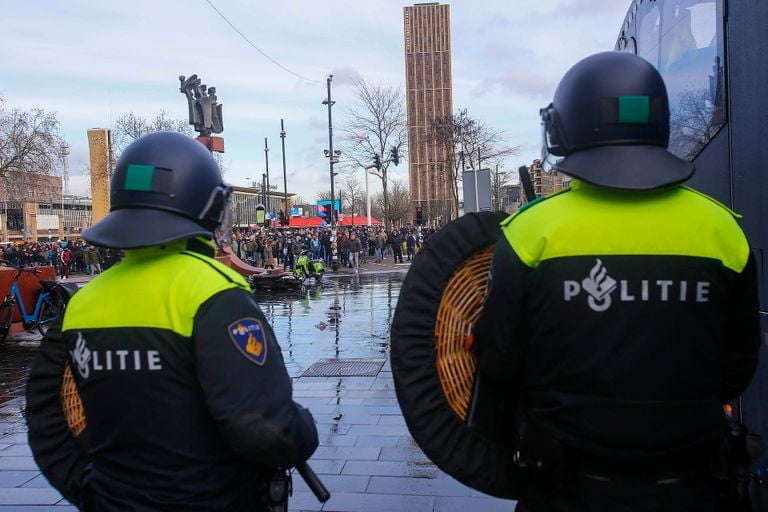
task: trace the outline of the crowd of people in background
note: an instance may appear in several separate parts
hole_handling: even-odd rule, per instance
[[[234,254],[244,261],[256,267],[294,269],[296,260],[304,251],[312,259],[323,260],[326,266],[330,265],[333,257],[332,232],[330,227],[324,228],[306,228],[274,230],[267,228],[235,230],[233,234],[232,247]],[[394,263],[402,263],[413,258],[423,243],[435,231],[430,228],[417,229],[415,226],[407,225],[396,229],[387,230],[382,227],[354,226],[337,227],[336,251],[339,264],[353,269],[357,271],[360,265],[368,262],[381,263],[391,256]]]
[[[2,259],[6,265],[17,267],[31,267],[43,265],[51,265],[55,268],[57,276],[62,279],[67,279],[73,274],[87,274],[94,275],[102,272],[119,260],[120,255],[118,251],[93,246],[80,239],[72,241],[32,242],[15,242],[4,245],[2,249]]]
[[[294,271],[296,259],[306,250],[309,258],[323,260],[327,267],[331,265],[333,253],[331,228],[319,228],[279,229],[260,228],[233,231],[232,250],[242,260],[256,267],[289,270]],[[381,263],[390,258],[396,263],[411,261],[425,240],[435,231],[431,228],[418,228],[409,225],[387,231],[384,227],[348,226],[337,228],[337,256],[339,264],[358,271],[360,264]],[[30,267],[42,265],[53,265],[60,279],[67,279],[73,274],[99,274],[120,260],[120,251],[92,246],[80,238],[73,241],[34,242],[13,242],[2,246],[2,259],[6,265]]]

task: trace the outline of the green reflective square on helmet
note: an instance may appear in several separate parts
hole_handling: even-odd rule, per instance
[[[152,183],[155,167],[156,166],[131,164],[126,168],[124,190],[143,191],[152,191]]]
[[[648,123],[650,116],[650,98],[647,96],[618,96],[618,123]]]

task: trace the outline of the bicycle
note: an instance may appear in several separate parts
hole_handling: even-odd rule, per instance
[[[5,341],[10,332],[15,308],[17,304],[22,317],[24,329],[28,331],[37,327],[41,335],[45,334],[52,322],[60,316],[64,309],[64,302],[56,290],[61,286],[58,282],[39,279],[42,289],[38,295],[34,310],[29,315],[24,304],[18,284],[18,280],[25,271],[38,277],[40,269],[35,268],[16,267],[18,271],[13,280],[11,288],[0,304],[0,344]]]

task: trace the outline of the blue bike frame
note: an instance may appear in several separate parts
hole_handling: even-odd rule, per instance
[[[22,315],[23,324],[25,329],[29,329],[37,325],[41,325],[53,321],[57,316],[57,314],[45,319],[39,318],[40,311],[45,299],[53,295],[49,292],[44,290],[40,290],[35,306],[34,310],[31,314],[27,314],[17,281],[13,281],[11,290],[16,300],[16,302]]]

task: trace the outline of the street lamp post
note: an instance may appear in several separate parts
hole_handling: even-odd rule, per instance
[[[371,227],[372,223],[371,222],[371,204],[369,190],[369,172],[368,168],[364,168],[365,178],[366,202],[367,226]]]
[[[265,160],[266,166],[265,168],[266,172],[265,177],[266,175],[266,184],[265,207],[265,214],[270,211],[269,204],[269,164],[268,153],[269,151],[267,138],[265,136],[264,142],[265,146],[264,150],[265,154]]]
[[[332,110],[332,107],[335,102],[331,100],[331,82],[334,75],[329,75],[327,79],[327,98],[321,103],[327,105],[328,111],[329,139],[329,149],[324,151],[325,156],[329,158],[331,205],[331,212],[332,246],[332,267],[334,271],[338,270],[338,262],[336,244],[336,220],[334,194],[334,163],[338,162],[338,157],[341,152],[333,150]]]
[[[281,129],[280,133],[282,153],[282,158],[284,181],[284,198],[285,202],[284,211],[285,218],[290,218],[290,215],[288,209],[287,178],[286,171],[285,144],[286,133],[284,129],[284,123],[282,118],[281,120]]]
[[[333,142],[332,115],[332,107],[335,102],[331,100],[331,83],[333,75],[329,75],[327,79],[327,98],[321,103],[327,105],[328,113],[329,141],[329,149],[326,155],[329,159],[331,206],[331,225],[334,229],[336,224],[335,214],[334,191],[334,165]]]

